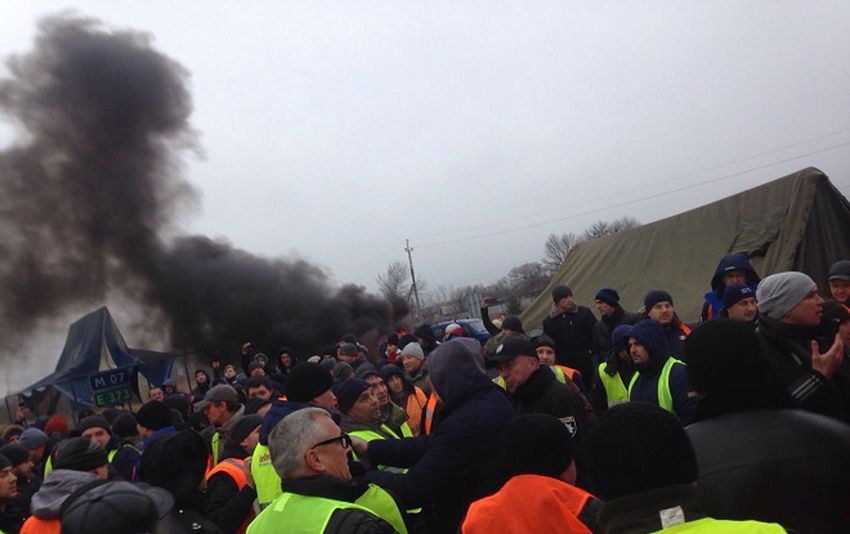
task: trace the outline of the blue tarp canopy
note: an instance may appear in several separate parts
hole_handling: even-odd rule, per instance
[[[152,384],[160,384],[170,375],[174,354],[129,348],[106,307],[102,307],[78,320],[70,326],[65,344],[54,372],[24,389],[21,393],[34,404],[41,404],[41,397],[49,397],[51,405],[57,402],[60,395],[70,399],[73,407],[95,405],[89,378],[96,373],[110,369],[129,368],[134,369],[134,394],[138,397],[136,377],[139,372]]]

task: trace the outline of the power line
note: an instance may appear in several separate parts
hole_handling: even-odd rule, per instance
[[[643,201],[669,195],[694,188],[740,176],[747,173],[759,170],[838,148],[843,146],[850,145],[850,141],[846,141],[831,146],[792,157],[747,169],[733,173],[665,191],[594,209],[565,216],[505,229],[459,238],[422,244],[418,245],[420,249],[468,241],[510,233],[541,226],[555,222],[559,222],[634,204]]]
[[[652,182],[630,189],[622,190],[614,194],[602,196],[583,201],[585,203],[593,203],[614,198],[659,185],[683,180],[698,175],[722,169],[729,166],[738,164],[810,143],[850,132],[850,128],[834,131],[834,132],[765,151],[715,166]],[[417,240],[457,233],[457,229],[434,233],[421,235],[414,238]],[[556,208],[542,212],[538,211],[530,216],[538,216],[565,211],[564,208]],[[466,227],[466,230],[474,230],[491,227],[498,222],[484,224]]]

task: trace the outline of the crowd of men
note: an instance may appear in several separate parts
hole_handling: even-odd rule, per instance
[[[439,341],[428,325],[387,334],[378,350],[369,351],[351,334],[336,343],[334,352],[300,362],[293,347],[282,347],[273,361],[246,342],[234,363],[213,355],[209,370],[197,369],[193,391],[181,391],[171,379],[149,389],[150,399],[133,412],[120,409],[81,413],[73,426],[60,414],[33,416],[22,403],[16,423],[3,428],[0,452],[0,530],[4,533],[317,533],[672,532],[850,532],[850,260],[837,261],[828,272],[830,300],[825,301],[810,275],[785,271],[760,278],[744,253],[721,258],[697,323],[684,323],[676,313],[673,295],[662,289],[648,289],[639,312],[625,311],[616,288],[600,288],[594,299],[599,318],[576,302],[568,286],[555,286],[552,307],[539,336],[527,337],[519,317],[508,316],[497,325],[481,310],[493,337],[483,346],[453,323]]]

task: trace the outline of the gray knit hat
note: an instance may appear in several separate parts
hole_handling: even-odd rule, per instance
[[[794,271],[789,271],[771,275],[761,280],[756,291],[759,313],[772,319],[780,319],[794,308],[816,287],[816,283],[806,274]]]
[[[419,359],[424,359],[424,353],[421,347],[418,342],[410,342],[402,349],[401,356],[411,356],[415,357]]]

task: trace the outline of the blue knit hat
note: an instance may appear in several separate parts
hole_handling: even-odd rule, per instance
[[[667,301],[673,304],[673,300],[671,295],[667,291],[661,290],[653,290],[648,292],[644,298],[644,306],[647,312],[658,303],[661,302]]]
[[[746,298],[755,297],[755,292],[748,286],[741,284],[734,284],[725,288],[722,296],[722,300],[724,308],[728,308]]]
[[[595,300],[602,301],[610,306],[615,307],[619,303],[620,297],[616,289],[610,288],[603,288],[598,291],[595,297]]]

